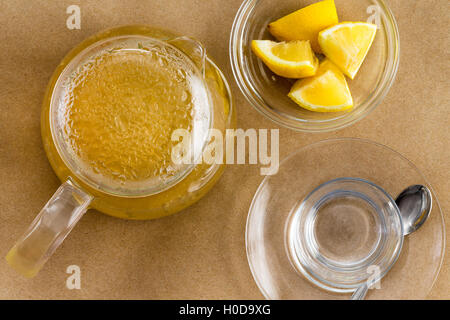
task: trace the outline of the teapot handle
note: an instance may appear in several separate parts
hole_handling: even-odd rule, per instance
[[[201,43],[197,40],[186,36],[181,36],[183,37],[179,37],[167,40],[167,44],[168,43],[176,47],[188,56],[195,64],[200,70],[203,76],[205,75],[206,59],[206,50]]]
[[[62,184],[36,217],[27,230],[7,254],[6,259],[11,267],[26,277],[31,278],[35,276],[49,258],[70,232],[87,210],[93,198],[92,196],[86,193],[74,185],[69,180]]]

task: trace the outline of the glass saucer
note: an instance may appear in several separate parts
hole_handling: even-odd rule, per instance
[[[298,150],[281,162],[279,171],[276,175],[266,177],[258,188],[250,208],[246,228],[246,247],[249,264],[254,278],[260,290],[267,299],[349,299],[352,290],[329,290],[314,283],[293,263],[289,240],[293,214],[305,200],[319,187],[337,179],[359,179],[369,182],[385,191],[393,199],[404,189],[410,185],[419,184],[425,185],[432,189],[419,170],[408,160],[388,147],[366,140],[345,138],[322,141]],[[433,192],[433,209],[427,222],[416,232],[405,237],[400,253],[396,262],[379,283],[379,287],[368,291],[366,299],[424,299],[430,291],[437,277],[443,260],[445,243],[445,233],[443,217],[437,198]],[[333,232],[334,224],[322,218],[323,231]],[[346,249],[335,243],[329,248]],[[328,256],[332,257],[334,253],[327,252]]]

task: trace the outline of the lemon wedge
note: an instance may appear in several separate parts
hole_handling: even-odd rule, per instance
[[[334,0],[325,0],[313,4],[296,11],[269,24],[268,28],[270,33],[279,41],[310,40],[312,48],[316,52],[321,53],[321,49],[318,42],[318,36],[319,32],[329,27],[338,23],[338,18],[335,5]]]
[[[316,75],[315,76],[297,81],[293,86],[288,96],[295,102],[302,107],[308,110],[318,112],[336,112],[348,110],[353,107],[353,100],[345,77],[336,65],[326,58],[325,60],[321,62]]]
[[[377,26],[373,24],[361,22],[344,22],[328,28],[319,33],[318,41],[325,56],[335,63],[340,68],[343,73],[352,79],[354,79],[368,52],[372,44],[376,34]]]
[[[253,40],[251,45],[254,52],[267,66],[271,71],[280,76],[288,78],[301,78],[315,75],[318,67],[318,60],[311,48],[309,41],[301,41],[283,42],[279,43],[268,40]]]

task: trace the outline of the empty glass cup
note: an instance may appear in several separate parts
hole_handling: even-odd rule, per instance
[[[366,180],[354,178],[340,178],[322,184],[312,191],[293,211],[288,219],[286,232],[288,249],[290,260],[294,267],[308,279],[318,286],[327,290],[338,292],[351,292],[374,277],[381,278],[386,274],[398,258],[403,242],[402,222],[399,210],[393,199],[380,187]]]

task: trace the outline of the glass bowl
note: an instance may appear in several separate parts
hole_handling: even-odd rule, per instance
[[[367,140],[345,138],[321,141],[299,149],[282,161],[277,175],[268,176],[263,180],[255,194],[248,215],[246,229],[246,248],[249,265],[253,276],[263,295],[268,299],[312,300],[317,299],[348,299],[358,286],[366,281],[367,277],[377,275],[379,288],[368,291],[366,299],[425,299],[433,286],[441,267],[445,250],[445,226],[438,200],[430,185],[416,167],[400,154],[387,147]],[[415,184],[425,185],[432,191],[433,208],[425,224],[418,230],[402,239],[398,210],[393,200],[407,187]],[[347,193],[343,200],[342,193]]]
[[[287,0],[275,2],[271,0],[245,0],[238,11],[233,24],[229,46],[231,63],[234,75],[240,89],[251,105],[259,112],[278,124],[298,131],[315,132],[322,132],[340,129],[350,125],[361,119],[371,112],[384,98],[393,84],[398,69],[400,47],[397,23],[391,11],[383,0],[335,0],[339,21],[366,21],[378,24],[378,30],[372,46],[362,66],[354,80],[347,79],[354,101],[354,107],[350,111],[331,113],[317,113],[301,108],[292,101],[287,95],[295,80],[282,78],[271,72],[253,53],[250,45],[252,40],[265,39],[274,39],[267,30],[267,25],[271,22],[299,9],[318,1],[308,0]]]

